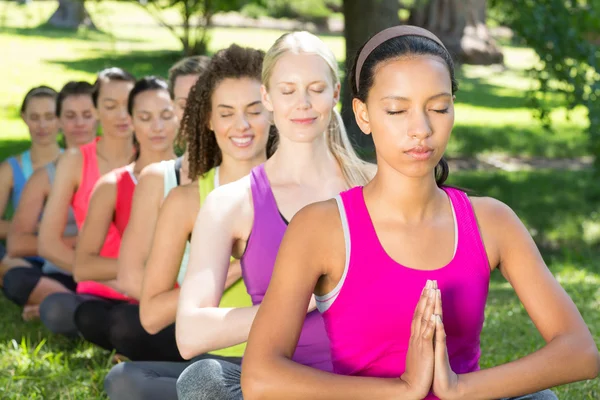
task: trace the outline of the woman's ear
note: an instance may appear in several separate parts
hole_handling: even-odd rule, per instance
[[[368,135],[371,134],[371,131],[367,106],[360,100],[354,97],[352,104],[353,110],[357,124],[363,133]]]
[[[336,106],[340,99],[341,88],[341,85],[339,82],[334,85],[334,101],[333,105]]]
[[[271,100],[265,85],[261,85],[261,99],[263,104],[268,111],[273,112],[273,108]]]

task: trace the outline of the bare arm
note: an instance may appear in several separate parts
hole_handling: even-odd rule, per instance
[[[79,234],[79,238],[75,253],[75,263],[73,273],[74,279],[78,282],[89,280],[98,281],[110,281],[116,279],[117,271],[117,260],[99,256],[114,216],[116,197],[116,177],[114,173],[109,173],[100,178],[93,191],[85,221]]]
[[[171,324],[175,322],[180,289],[175,286],[187,240],[194,227],[195,218],[199,209],[199,199],[197,193],[197,183],[192,183],[190,187],[177,187],[170,192],[160,209],[152,246],[144,274],[142,291],[140,301],[140,316],[142,325],[147,332],[154,334]]]
[[[117,283],[121,291],[136,299],[140,299],[145,265],[149,255],[155,233],[156,224],[164,193],[163,170],[158,164],[152,164],[144,169],[141,174],[133,196],[130,219],[122,238],[118,262]]]
[[[45,168],[40,168],[34,172],[26,184],[22,192],[21,199],[13,217],[7,240],[7,250],[10,257],[17,257],[38,256],[38,244],[37,235],[38,221],[44,207],[44,204],[50,190],[50,185],[47,173]]]
[[[412,392],[410,387],[401,379],[352,377],[328,373],[299,364],[291,360],[299,339],[308,305],[316,285],[330,273],[339,279],[344,267],[345,255],[343,234],[335,202],[329,201],[308,206],[298,212],[289,225],[279,250],[273,276],[252,328],[245,355],[242,371],[242,388],[245,399],[367,399],[418,399],[424,396]]]
[[[600,360],[594,340],[576,307],[568,295],[558,283],[546,266],[536,246],[528,232],[519,219],[510,208],[495,199],[472,199],[486,245],[491,242],[491,259],[496,258],[501,272],[512,286],[536,327],[546,342],[545,346],[533,353],[518,360],[499,366],[459,376],[460,393],[455,398],[480,399],[510,397],[536,392],[540,390],[576,381],[596,378],[600,370]]]
[[[72,198],[77,189],[82,168],[82,156],[78,149],[70,149],[59,158],[56,173],[55,180],[48,197],[43,217],[39,228],[38,239],[38,252],[40,256],[50,261],[64,270],[72,272],[75,259],[75,254],[73,243],[62,239],[68,218],[68,212]]]
[[[12,169],[9,163],[6,161],[0,165],[0,217],[3,217],[0,220],[0,239],[4,239],[7,238],[10,226],[10,221],[3,219],[10,198],[10,194],[13,186],[13,180]]]
[[[181,291],[177,312],[176,325],[176,337],[179,350],[183,357],[187,359],[203,353],[232,346],[246,341],[250,328],[258,307],[228,308],[218,308],[223,293],[234,243],[240,237],[246,238],[248,233],[240,233],[242,226],[251,226],[251,205],[248,191],[249,183],[247,179],[220,187],[211,193],[202,207],[196,220],[192,236],[191,251],[188,268]]]

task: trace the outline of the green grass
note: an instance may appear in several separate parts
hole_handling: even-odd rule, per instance
[[[30,86],[46,83],[58,88],[71,78],[92,80],[99,69],[111,65],[123,66],[137,75],[150,74],[165,75],[169,67],[179,56],[179,42],[167,32],[154,26],[153,21],[135,5],[108,1],[87,3],[94,19],[103,32],[82,31],[76,34],[63,31],[38,28],[55,8],[55,2],[37,2],[28,6],[19,6],[14,2],[0,1],[0,47],[3,51],[0,74],[3,78],[3,94],[0,98],[0,160],[25,148],[28,144],[26,128],[17,115],[21,98]],[[595,202],[589,201],[590,194],[598,196],[597,184],[589,172],[528,171],[515,173],[474,171],[451,174],[450,183],[503,200],[513,208],[526,224],[542,251],[549,267],[574,300],[600,345],[600,210]],[[520,48],[505,48],[507,71],[499,72],[485,67],[463,66],[459,72],[461,90],[457,93],[456,126],[449,147],[450,156],[471,156],[486,152],[553,157],[574,157],[588,154],[585,135],[586,121],[582,110],[576,110],[568,121],[564,108],[553,112],[554,132],[546,132],[526,107],[525,93],[534,85],[525,72],[536,61],[532,50]],[[38,323],[22,323],[19,310],[0,295],[0,399],[103,399],[102,379],[110,367],[111,354],[81,341],[71,341],[49,333]],[[542,345],[542,340],[510,287],[499,274],[493,273],[482,340],[482,367],[488,367],[509,361],[534,351]],[[211,52],[234,42],[266,49],[283,32],[268,30],[219,28],[212,31]],[[558,388],[560,399],[600,399],[600,382],[596,380]],[[343,62],[344,44],[341,37],[329,36],[324,39],[331,46],[339,60]],[[176,18],[175,14],[167,12],[165,18]]]

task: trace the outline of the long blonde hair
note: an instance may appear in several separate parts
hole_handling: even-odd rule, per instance
[[[375,166],[360,159],[356,153],[349,139],[342,119],[338,111],[334,107],[328,128],[327,137],[328,148],[337,161],[342,171],[344,178],[350,187],[364,185],[371,180],[375,172]],[[267,52],[263,61],[262,76],[262,82],[268,90],[268,83],[277,62],[286,52],[315,54],[321,57],[330,68],[334,85],[340,82],[335,56],[332,51],[316,36],[308,32],[302,31],[300,32],[287,33],[278,38],[271,48]]]

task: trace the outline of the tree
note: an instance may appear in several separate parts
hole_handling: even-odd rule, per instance
[[[208,30],[211,26],[211,20],[215,13],[236,10],[240,9],[242,5],[248,2],[247,0],[170,0],[168,3],[160,0],[150,0],[143,4],[135,0],[133,1],[153,16],[160,25],[166,28],[176,37],[181,41],[183,48],[184,55],[188,56],[200,54],[205,54],[209,38],[208,34]],[[180,23],[175,24],[164,19],[161,14],[162,9],[173,7],[178,8],[181,18],[181,25],[182,29],[179,29]]]
[[[415,4],[411,12],[409,23],[425,28],[436,34],[440,38],[456,60],[463,63],[482,65],[494,64],[503,62],[503,54],[490,34],[486,24],[487,0],[418,0]]]
[[[532,104],[538,111],[539,118],[549,127],[549,105],[543,100],[550,94],[561,94],[564,104],[571,109],[577,106],[584,106],[588,110],[590,150],[595,157],[594,169],[596,176],[600,178],[600,50],[599,46],[600,18],[600,0],[518,0],[509,2],[505,0],[491,0],[491,6],[503,17],[501,22],[511,27],[522,43],[534,49],[539,57],[538,65],[529,72],[539,83],[539,87],[529,93]]]
[[[356,53],[364,41],[379,31],[390,26],[398,25],[399,21],[398,12],[399,14],[400,5],[398,0],[344,0],[343,5],[343,11],[345,22],[344,34],[346,45],[346,71],[350,71]],[[372,148],[373,146],[371,137],[363,134],[357,126],[352,109],[351,98],[348,85],[345,83],[342,93],[342,116],[349,134],[354,144],[362,148]]]
[[[81,26],[85,26],[89,28],[96,29],[96,28],[85,7],[84,0],[58,0],[58,8],[52,15],[47,22],[46,25],[57,28],[70,29],[77,29]]]

